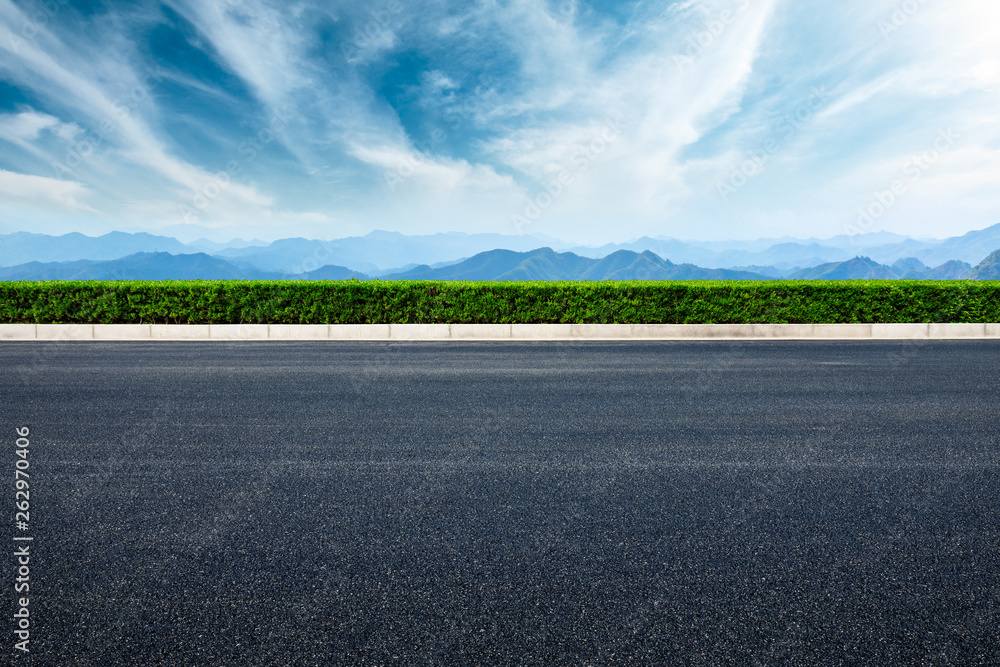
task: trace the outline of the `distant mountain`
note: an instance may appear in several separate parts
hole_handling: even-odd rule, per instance
[[[927,265],[932,266],[955,260],[972,264],[978,261],[1000,246],[1000,224],[981,230],[975,230],[961,236],[934,242],[923,242],[910,239],[897,243],[879,246],[866,250],[866,254],[879,262],[894,262],[901,258],[912,257],[920,260]]]
[[[1000,280],[1000,250],[997,250],[984,259],[969,275],[969,278],[975,280]]]
[[[322,280],[348,280],[352,279],[365,280],[372,279],[368,275],[353,271],[345,267],[334,265],[326,265],[314,271],[296,275],[284,275],[281,279]]]
[[[550,248],[543,248],[528,252],[515,252],[507,250],[495,250],[478,254],[460,263],[436,269],[426,266],[387,276],[387,280],[469,280],[492,281],[537,280],[763,280],[767,277],[755,273],[703,268],[688,264],[676,265],[648,251],[640,253],[624,250],[617,251],[601,259],[585,258],[570,252],[558,253]]]
[[[600,258],[618,250],[629,250],[639,253],[648,251],[677,263],[691,264],[712,268],[724,268],[746,265],[769,265],[781,269],[819,264],[823,262],[848,259],[854,253],[834,247],[827,247],[817,243],[805,243],[788,240],[768,240],[741,242],[688,242],[671,239],[659,239],[643,237],[632,242],[620,244],[608,244],[597,248],[571,247],[569,251],[584,257]]]
[[[417,267],[401,273],[384,276],[388,280],[407,280],[412,279],[433,280],[559,280],[568,275],[580,275],[588,268],[598,261],[580,257],[571,253],[556,253],[547,247],[535,251],[524,253],[501,249],[484,252],[456,264],[435,269],[426,265]]]
[[[705,247],[701,244],[673,239],[642,237],[631,242],[606,244],[598,247],[576,246],[561,249],[585,257],[599,259],[620,250],[627,250],[639,253],[649,251],[661,257],[671,258],[677,262],[701,265],[713,265],[719,252]]]
[[[245,248],[254,246],[259,247],[268,245],[268,242],[262,241],[257,239],[249,241],[240,238],[236,238],[224,243],[212,241],[206,238],[201,238],[185,244],[189,252],[203,252],[207,254],[215,254],[223,250],[230,248]]]
[[[99,237],[91,237],[78,233],[55,236],[25,232],[19,232],[0,236],[0,266],[14,266],[30,262],[62,262],[78,260],[107,260],[120,258],[137,253],[164,252],[175,254],[191,252],[190,248],[176,239],[144,233],[133,234],[121,232],[112,232]]]
[[[919,274],[930,270],[930,267],[926,266],[923,262],[916,258],[912,257],[900,259],[893,263],[891,267],[892,272],[901,277],[915,274]]]
[[[601,257],[621,248],[639,252],[649,250],[674,262],[684,262],[712,268],[756,266],[768,266],[780,271],[846,261],[862,254],[880,263],[890,264],[904,258],[916,258],[930,266],[937,266],[953,259],[974,264],[1000,245],[1000,223],[987,228],[944,240],[918,240],[887,232],[837,236],[825,239],[800,239],[788,238],[745,241],[693,242],[673,239],[644,237],[625,244],[609,244],[595,248],[571,247],[567,250],[586,257]]]
[[[843,280],[866,279],[894,279],[899,277],[890,268],[876,262],[867,257],[857,257],[848,261],[829,263],[802,270],[791,274],[788,279],[799,280]]]
[[[386,277],[395,280],[555,281],[560,280],[600,281],[605,280],[765,280],[783,276],[773,274],[773,267],[759,267],[757,271],[702,268],[691,264],[675,264],[651,252],[618,251],[599,259],[583,257],[569,252],[558,253],[550,248],[542,248],[527,252],[500,250],[488,251],[459,262],[434,267],[423,265]],[[0,267],[0,280],[168,280],[227,279],[368,280],[370,276],[336,265],[327,265],[311,271],[292,274],[266,271],[234,264],[221,258],[201,253],[173,255],[162,253],[137,253],[115,260],[59,262],[32,262],[12,267]],[[866,256],[795,271],[785,277],[792,279],[825,280],[878,279],[924,279],[947,280],[967,278],[981,280],[1000,280],[1000,250],[990,255],[974,269],[970,264],[953,260],[931,269],[915,258],[899,260],[890,267],[878,263]]]
[[[887,264],[894,263],[902,259],[918,258],[931,264],[939,263],[930,255],[940,242],[921,241],[913,239],[908,239],[901,242],[865,248],[860,246],[853,250],[854,255],[862,251],[876,261]]]
[[[886,274],[875,266],[863,267],[853,260],[861,254],[872,262],[890,268],[894,277],[960,277],[963,271],[1000,247],[1000,224],[944,240],[919,240],[885,232],[817,239],[776,238],[751,240],[701,242],[645,237],[623,244],[609,244],[595,248],[574,246],[543,235],[514,235],[450,233],[416,236],[378,230],[364,236],[328,240],[289,238],[268,243],[235,239],[223,244],[203,239],[186,244],[169,237],[143,233],[134,234],[115,232],[96,238],[74,233],[54,236],[21,232],[0,236],[0,267],[12,267],[32,262],[111,261],[139,253],[209,254],[227,262],[244,275],[272,274],[282,277],[306,276],[327,266],[342,267],[359,275],[382,277],[459,265],[484,252],[503,250],[515,253],[532,252],[543,246],[584,259],[602,260],[624,250],[633,254],[611,260],[630,264],[608,272],[646,272],[657,275],[701,274],[708,269],[785,278],[794,274],[814,275],[833,270],[835,274],[863,274],[869,269],[879,276]],[[574,274],[573,259],[539,259],[519,268],[520,275]],[[631,267],[644,252],[686,268],[668,270],[647,258]],[[832,265],[854,262],[836,273]],[[593,271],[605,272],[602,264]]]
[[[929,265],[950,260],[959,260],[971,263],[978,262],[998,248],[1000,248],[1000,224],[985,229],[972,231],[962,236],[946,239],[932,249],[915,255]]]
[[[974,268],[970,264],[956,260],[951,260],[937,267],[920,271],[909,271],[899,276],[904,279],[939,280],[954,280],[970,278],[970,274]]]
[[[713,262],[712,266],[734,266],[750,264],[769,265],[781,269],[805,266],[813,266],[827,262],[842,261],[852,257],[853,253],[840,248],[824,246],[817,243],[804,244],[800,243],[781,243],[757,252],[751,252],[736,250],[729,250],[719,254]]]
[[[717,241],[683,241],[667,237],[643,237],[627,243],[607,244],[597,247],[574,246],[567,250],[586,257],[602,257],[621,248],[638,252],[649,250],[663,257],[668,257],[672,260],[714,266],[719,256],[726,253],[737,252],[753,254],[761,253],[776,246],[817,246],[841,250],[845,259],[855,255],[859,249],[875,247],[907,241],[908,237],[883,231],[863,234],[844,235],[823,239],[814,238],[798,239],[791,237]]]
[[[932,280],[985,279],[973,277],[973,267],[968,263],[952,260],[934,268],[928,267],[915,257],[896,261],[891,267],[880,264],[867,257],[857,257],[848,261],[831,263],[805,269],[789,274],[788,279],[815,280],[899,279]]]
[[[741,271],[760,274],[772,279],[784,279],[801,268],[797,266],[790,269],[780,269],[774,266],[751,265],[745,266],[730,267],[734,271]]]
[[[244,269],[218,258],[203,253],[174,255],[167,253],[137,253],[123,258],[106,261],[81,260],[72,262],[45,263],[33,262],[17,266],[0,268],[0,280],[192,280],[253,279],[268,280],[289,278],[285,275]],[[367,279],[365,275],[356,273],[342,267],[327,266],[314,272],[294,277],[308,280],[360,278]]]
[[[278,240],[265,247],[224,249],[216,253],[236,264],[271,271],[294,273],[312,270],[319,264],[336,264],[375,276],[399,271],[399,267],[426,265],[452,261],[489,250],[502,249],[521,251],[533,250],[543,245],[566,245],[561,242],[541,235],[510,236],[495,234],[478,234],[448,233],[420,236],[409,236],[393,232],[375,231],[363,237],[351,237],[327,241],[298,238]]]
[[[257,270],[287,274],[297,274],[307,272],[328,264],[338,264],[326,242],[301,238],[289,238],[275,241],[265,246],[225,249],[218,251],[216,255],[248,270]],[[358,259],[351,268],[355,268],[362,263]],[[375,268],[369,264],[368,268]]]

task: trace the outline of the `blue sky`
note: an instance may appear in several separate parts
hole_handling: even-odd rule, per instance
[[[460,232],[539,233],[586,244],[628,240],[643,235],[705,240],[789,236],[804,238],[886,230],[918,237],[945,237],[1000,223],[1000,5],[993,0],[843,0],[819,3],[785,0],[587,2],[583,0],[292,2],[249,0],[175,0],[168,2],[0,1],[0,233],[146,231],[193,238],[337,238],[382,229],[411,233]]]

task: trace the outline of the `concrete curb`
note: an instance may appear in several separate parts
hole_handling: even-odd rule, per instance
[[[356,341],[466,341],[660,340],[919,340],[1000,339],[1000,324],[922,324],[746,324],[726,325],[704,324],[423,324],[324,325],[247,324],[239,325],[171,325],[149,324],[127,325],[0,324],[0,341],[46,340],[65,341],[87,340],[116,341],[156,340],[161,341],[199,340],[240,341],[257,340],[294,341],[317,340]]]

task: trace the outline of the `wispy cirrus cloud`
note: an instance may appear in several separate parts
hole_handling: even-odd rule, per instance
[[[631,2],[513,0],[401,2],[234,0],[104,3],[94,10],[62,5],[43,22],[32,21],[41,7],[0,0],[0,170],[48,180],[35,199],[70,210],[82,202],[93,209],[78,224],[93,226],[96,214],[108,227],[171,227],[191,223],[269,238],[321,231],[327,237],[382,228],[414,232],[466,230],[516,231],[511,219],[551,190],[552,179],[568,173],[572,180],[532,223],[532,229],[580,241],[602,242],[645,234],[687,237],[838,234],[860,206],[941,128],[960,128],[962,140],[910,193],[880,224],[895,231],[943,236],[995,222],[989,207],[1000,204],[992,176],[1000,135],[992,118],[1000,96],[1000,48],[988,29],[1000,16],[996,3],[979,0],[921,3],[901,16],[898,2],[850,0],[821,6],[765,0],[668,0]],[[768,146],[766,163],[731,196],[720,198],[718,186]],[[4,191],[2,204],[30,206]]]

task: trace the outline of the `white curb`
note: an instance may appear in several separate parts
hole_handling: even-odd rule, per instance
[[[1000,324],[923,324],[633,324],[388,324],[366,325],[294,325],[284,324],[192,325],[132,324],[116,325],[0,324],[0,341],[46,340],[65,341],[88,340],[111,341],[155,340],[159,341],[206,340],[230,341],[267,340],[302,341],[313,340],[360,341],[463,341],[666,340],[923,340],[1000,339]]]

